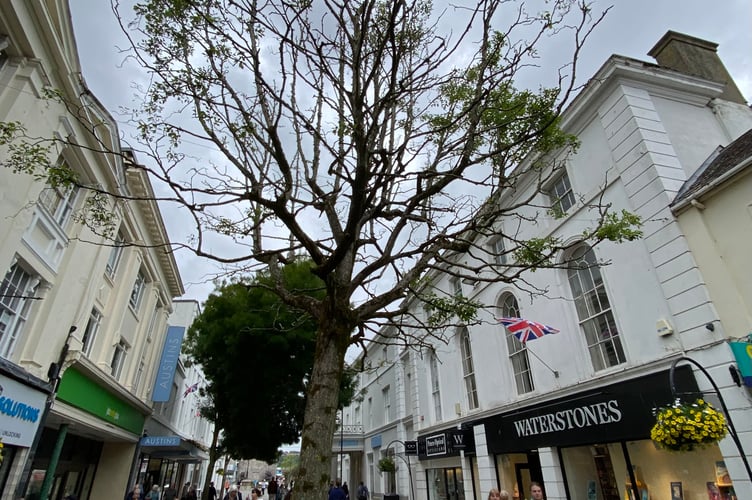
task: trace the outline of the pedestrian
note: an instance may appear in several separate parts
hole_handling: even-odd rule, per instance
[[[181,490],[180,499],[183,500],[187,500],[188,498],[188,494],[190,490],[190,481],[187,481],[183,486]]]
[[[197,486],[198,485],[195,484],[191,485],[186,497],[186,500],[198,500],[197,493]]]
[[[159,486],[155,484],[152,487],[148,497],[146,498],[149,500],[160,500],[160,491]]]
[[[493,488],[489,491],[488,500],[510,500],[509,493],[505,490],[500,490],[496,488]]]
[[[345,494],[346,500],[349,500],[349,488],[347,484],[347,482],[344,482],[342,486],[342,488]]]
[[[129,492],[125,495],[124,500],[145,500],[144,494],[139,483],[135,483]]]
[[[163,493],[162,500],[176,500],[177,498],[177,491],[173,484],[171,482],[170,484],[166,484],[164,487]]]
[[[363,481],[361,481],[356,491],[357,500],[368,500],[369,496],[369,491],[367,487],[365,486]]]
[[[333,488],[329,490],[328,500],[346,500],[345,493],[341,487],[341,483],[339,479],[337,479]]]
[[[537,482],[531,482],[530,490],[531,494],[531,500],[545,500],[541,484]]]
[[[238,489],[237,485],[232,485],[229,490],[227,494],[225,495],[224,500],[242,500],[242,495]]]
[[[217,493],[214,484],[214,482],[212,481],[208,490],[208,500],[216,500]]]
[[[268,499],[271,500],[276,500],[277,495],[278,485],[276,479],[277,478],[272,478],[269,482],[267,489],[268,495]]]

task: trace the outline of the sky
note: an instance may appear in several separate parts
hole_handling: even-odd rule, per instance
[[[613,53],[651,62],[647,53],[668,29],[718,43],[718,53],[743,94],[748,100],[752,100],[752,2],[745,0],[611,0],[611,2],[593,1],[593,7],[597,11],[613,6],[604,20],[596,29],[582,53],[578,72],[581,79],[588,79]],[[107,0],[70,0],[72,18],[83,74],[89,88],[116,120],[126,123],[120,111],[124,107],[135,107],[134,88],[144,83],[146,78],[132,59],[128,59],[122,50],[128,45]],[[186,290],[184,298],[203,302],[214,287],[210,280],[218,269],[212,264],[182,250],[176,253],[176,258]],[[181,215],[169,209],[163,209],[163,217],[171,238],[180,233]],[[539,64],[544,67],[548,62],[547,52],[542,52]],[[127,127],[122,126],[124,133],[128,134]]]

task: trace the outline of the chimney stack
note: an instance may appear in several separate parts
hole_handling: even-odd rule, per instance
[[[661,66],[690,75],[697,76],[716,82],[725,84],[724,91],[719,98],[746,105],[746,101],[722,62],[716,51],[718,44],[673,31],[668,31],[648,53]]]

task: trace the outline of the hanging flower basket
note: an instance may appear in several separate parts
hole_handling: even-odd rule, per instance
[[[670,451],[690,451],[717,443],[727,434],[726,418],[711,405],[702,399],[698,399],[691,403],[683,403],[677,400],[673,405],[656,409],[656,423],[651,431],[651,439],[660,447]]]
[[[378,465],[378,469],[382,472],[396,472],[396,465],[394,461],[391,457],[386,457],[379,460]]]

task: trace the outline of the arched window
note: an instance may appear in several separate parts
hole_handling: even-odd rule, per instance
[[[478,400],[476,382],[474,374],[474,367],[469,333],[467,328],[463,328],[460,337],[463,371],[469,409],[474,409],[478,407]]]
[[[580,326],[584,332],[592,363],[596,371],[620,364],[625,362],[625,355],[599,268],[594,253],[589,246],[583,245],[575,250],[572,256],[572,267],[568,272],[568,279],[579,319]]]
[[[512,365],[518,394],[530,393],[534,388],[527,349],[526,345],[519,341],[519,339],[507,329],[503,325],[510,361]],[[500,305],[501,313],[502,317],[520,317],[520,312],[516,298],[511,293],[503,294]]]

